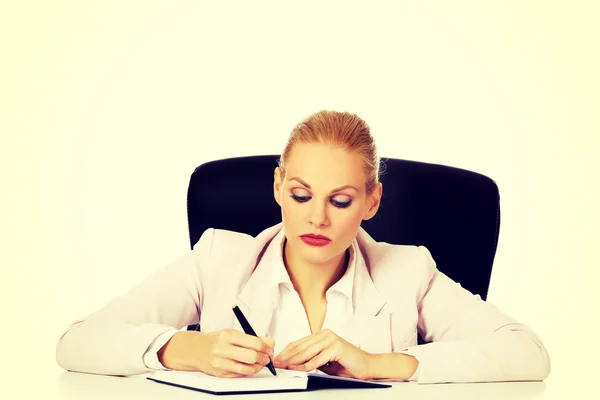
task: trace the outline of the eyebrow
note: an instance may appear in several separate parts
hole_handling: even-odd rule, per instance
[[[355,187],[351,185],[345,185],[338,188],[332,190],[331,193],[339,192],[340,191],[346,189],[353,189],[358,192],[360,191]],[[311,189],[311,186],[299,177],[293,177],[289,179],[290,181],[294,180],[300,183],[304,186],[309,189]]]

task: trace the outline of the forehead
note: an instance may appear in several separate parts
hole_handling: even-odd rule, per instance
[[[344,149],[338,148],[328,145],[317,143],[296,143],[291,150],[285,165],[286,171],[286,178],[299,177],[309,184],[313,188],[327,190],[349,184],[361,188],[365,181],[366,177],[363,168],[363,160],[357,152],[350,152]]]

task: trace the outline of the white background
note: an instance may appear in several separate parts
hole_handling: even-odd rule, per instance
[[[476,171],[494,179],[500,188],[502,213],[500,237],[488,300],[533,328],[546,344],[553,362],[549,383],[594,376],[597,357],[597,267],[598,185],[599,31],[593,2],[523,2],[315,1],[182,1],[24,2],[0,6],[1,65],[1,256],[3,369],[38,368],[58,374],[53,347],[65,326],[106,303],[151,272],[189,250],[185,203],[190,174],[197,165],[215,158],[280,153],[293,125],[320,109],[350,110],[365,119],[372,128],[381,156],[444,164]]]

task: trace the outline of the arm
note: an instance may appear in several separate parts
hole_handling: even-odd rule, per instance
[[[202,277],[202,267],[207,265],[214,235],[214,229],[206,230],[192,251],[156,271],[142,282],[123,295],[114,299],[102,308],[83,319],[72,324],[58,341],[56,349],[56,358],[59,365],[68,370],[91,373],[113,375],[128,375],[144,373],[150,368],[162,367],[156,357],[157,351],[181,328],[196,321],[203,302]]]
[[[425,259],[426,268],[422,285],[423,289],[418,304],[419,317],[418,330],[429,343],[401,349],[402,352],[412,356],[418,361],[418,383],[506,381],[544,380],[550,372],[550,360],[544,345],[531,329],[504,314],[493,305],[481,300],[480,296],[472,294],[438,270],[430,253],[424,246],[418,246]],[[411,370],[404,367],[404,374]]]

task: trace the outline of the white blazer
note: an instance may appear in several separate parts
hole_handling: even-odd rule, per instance
[[[468,291],[439,271],[428,249],[424,246],[394,245],[374,241],[361,227],[356,238],[359,250],[356,255],[353,300],[357,345],[369,353],[403,352],[415,356],[419,362],[418,383],[542,380],[549,376],[550,358],[540,339],[528,328]],[[281,223],[263,231],[255,238],[242,233],[211,229],[206,230],[191,251],[158,270],[132,289],[82,320],[74,322],[58,340],[56,351],[57,363],[67,370],[114,375],[128,375],[148,372],[142,358],[156,338],[169,330],[180,329],[197,322],[199,313],[202,331],[207,332],[239,326],[231,310],[232,304],[239,304],[258,335],[263,337],[269,326],[273,313],[273,299],[267,287],[271,280],[259,263],[261,255],[282,227]],[[431,343],[417,346],[417,331]]]

